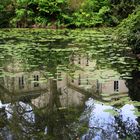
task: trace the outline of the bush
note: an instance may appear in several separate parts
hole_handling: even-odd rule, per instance
[[[72,16],[73,16],[73,22],[71,24],[75,25],[77,27],[83,27],[81,26],[88,27],[93,27],[102,25],[107,23],[108,24],[109,24],[111,16],[109,14],[110,11],[109,2],[108,0],[85,0],[87,1],[83,1],[83,2],[80,7],[80,8],[75,11]]]
[[[119,39],[123,41],[123,42],[125,41],[120,38],[122,38],[126,40],[125,43],[126,43],[131,46],[135,53],[140,53],[140,25],[139,27],[140,23],[140,7],[138,7],[132,14],[127,17],[129,18],[124,19],[118,27],[116,31],[116,32],[119,37]]]
[[[49,25],[55,26],[84,27],[106,26],[115,26],[118,24],[125,18],[130,14],[132,13],[136,6],[136,5],[140,4],[139,0],[122,0],[124,1],[118,0],[5,0],[1,0],[0,3],[0,27],[7,27],[13,25],[11,26],[18,27],[45,27]]]

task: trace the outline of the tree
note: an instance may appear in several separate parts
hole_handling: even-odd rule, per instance
[[[1,0],[0,3],[0,27],[9,27],[10,26],[10,22],[11,18],[14,14],[14,8],[12,4],[12,0],[3,0],[5,1]]]

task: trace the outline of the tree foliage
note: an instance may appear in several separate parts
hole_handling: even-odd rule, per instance
[[[140,26],[140,7],[138,7],[132,14],[127,17],[129,18],[124,19],[120,24],[117,29],[116,32],[119,37],[119,38],[123,38],[125,39],[125,43],[126,43],[131,46],[135,54],[136,53],[140,53],[140,28],[139,24]]]
[[[11,0],[3,0],[5,1],[1,0],[0,1],[0,27],[6,27],[10,26],[9,23],[11,19],[11,16],[14,16],[14,11],[13,7],[12,2]]]
[[[0,27],[46,27],[50,26],[56,28],[56,27],[65,26],[63,25],[70,27],[85,27],[106,26],[113,26],[119,24],[125,17],[126,19],[128,15],[132,13],[135,8],[140,2],[137,0],[6,0],[2,1],[2,0],[0,2]]]

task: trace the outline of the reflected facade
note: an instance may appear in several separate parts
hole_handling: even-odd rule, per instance
[[[91,33],[87,30],[80,31],[78,30],[71,31],[67,30],[54,31],[48,30],[35,30],[17,31],[13,38],[11,38],[12,34],[10,30],[3,31],[3,37],[4,43],[0,45],[0,49],[2,52],[2,56],[0,59],[0,139],[9,140],[41,140],[73,140],[77,139],[86,140],[96,139],[109,140],[122,140],[126,138],[139,140],[139,102],[133,102],[129,96],[130,92],[137,90],[137,96],[139,92],[137,87],[139,79],[137,76],[137,80],[133,79],[132,68],[138,68],[138,63],[132,58],[124,55],[124,51],[120,50],[121,47],[112,42],[110,33],[102,31],[92,31]],[[134,87],[135,82],[137,83]]]

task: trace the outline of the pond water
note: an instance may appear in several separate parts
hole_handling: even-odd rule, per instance
[[[112,34],[113,29],[107,29],[65,30],[28,29],[1,29],[0,32],[0,139],[5,140],[88,140],[140,140],[140,107],[139,109],[140,103],[140,71],[139,73],[140,65],[139,60],[136,59],[132,53],[132,49],[123,44],[120,44],[115,41],[113,41],[116,35]]]

